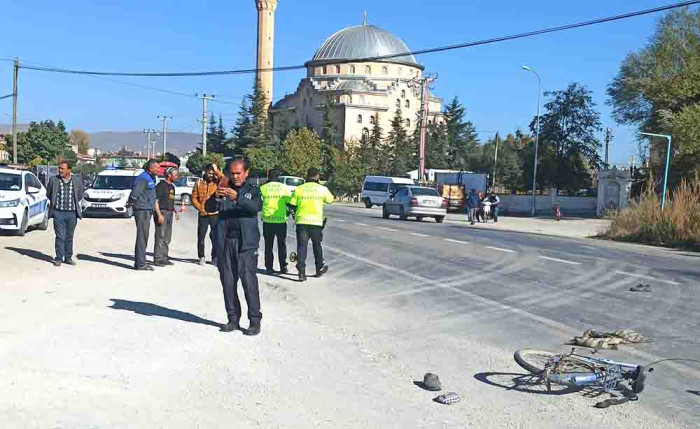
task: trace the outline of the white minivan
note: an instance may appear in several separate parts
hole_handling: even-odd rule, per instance
[[[94,182],[91,188],[86,190],[81,203],[84,215],[89,216],[116,216],[130,217],[134,214],[131,207],[125,207],[134,184],[136,177],[144,170],[109,169],[99,173],[96,177]]]
[[[366,207],[370,208],[375,205],[383,205],[397,189],[403,186],[414,185],[414,181],[409,178],[405,178],[381,176],[366,176],[364,182],[361,198]]]

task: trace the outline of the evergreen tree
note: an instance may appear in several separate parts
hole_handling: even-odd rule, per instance
[[[455,97],[447,107],[444,112],[444,116],[447,136],[448,156],[448,164],[449,168],[459,170],[466,170],[472,168],[477,163],[478,145],[478,140],[475,127],[470,121],[464,121],[465,113],[465,109]]]
[[[249,113],[247,97],[242,100],[238,113],[238,117],[234,126],[231,130],[232,137],[227,141],[225,151],[226,155],[245,155],[245,150],[249,147],[250,142],[246,140],[246,137],[249,133],[248,129],[251,123]]]
[[[223,119],[221,114],[219,114],[218,122],[216,131],[215,136],[216,134],[216,140],[217,144],[215,148],[213,148],[214,152],[223,154],[226,150],[226,146],[227,134],[223,123]]]
[[[443,124],[433,123],[428,125],[426,132],[425,164],[427,169],[444,169],[449,167],[448,158],[449,157],[447,127]],[[416,134],[420,139],[420,123],[416,130]]]
[[[217,135],[216,130],[216,122],[215,117],[213,112],[212,112],[208,121],[207,133],[207,152],[217,152],[216,148],[218,147]]]
[[[323,121],[321,135],[321,149],[322,157],[321,170],[323,177],[330,178],[333,174],[333,148],[337,147],[338,136],[335,115],[335,104],[330,95],[328,95],[325,102]]]
[[[401,109],[397,109],[391,123],[391,128],[388,134],[386,142],[386,147],[391,153],[390,163],[391,167],[391,174],[395,176],[405,175],[410,170],[413,165],[413,160],[415,157],[415,149],[412,139],[409,139],[402,114]]]
[[[269,121],[267,108],[269,103],[264,93],[259,90],[256,78],[253,88],[252,94],[248,96],[250,107],[248,111],[249,123],[244,138],[247,144],[246,148],[267,148],[270,144],[272,135]]]
[[[376,113],[373,127],[370,135],[368,139],[369,157],[369,163],[367,164],[369,168],[369,174],[388,174],[390,171],[390,163],[391,157],[389,152],[383,143],[384,139],[384,131],[380,123],[379,113]]]

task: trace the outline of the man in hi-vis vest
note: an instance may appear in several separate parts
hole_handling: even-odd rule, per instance
[[[287,186],[279,182],[279,178],[280,174],[279,170],[274,169],[269,172],[269,182],[260,187],[263,201],[262,213],[263,229],[263,235],[265,243],[265,266],[268,274],[274,274],[274,258],[273,249],[275,238],[277,239],[277,244],[280,272],[285,275],[288,271],[286,258],[287,216],[287,205],[290,201],[292,194]]]

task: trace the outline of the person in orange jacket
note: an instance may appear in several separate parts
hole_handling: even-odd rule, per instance
[[[205,265],[205,241],[208,229],[212,245],[212,265],[217,265],[217,256],[216,227],[218,220],[218,211],[215,196],[220,180],[225,177],[218,169],[216,164],[210,164],[205,167],[203,178],[196,183],[192,193],[191,200],[192,204],[198,211],[197,252],[198,250],[199,265]]]

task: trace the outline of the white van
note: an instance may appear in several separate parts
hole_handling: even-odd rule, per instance
[[[361,198],[366,207],[370,208],[374,205],[383,205],[399,187],[410,185],[414,185],[414,181],[409,178],[404,178],[380,176],[366,176],[364,182]]]
[[[299,177],[293,176],[280,176],[279,181],[285,185],[292,193],[296,190],[297,187],[303,185],[305,182],[305,180]]]
[[[82,202],[81,203],[84,215],[106,216],[117,215],[129,218],[133,215],[133,210],[131,207],[127,208],[126,205],[136,178],[144,170],[108,169],[98,174],[95,179],[91,188],[85,191]]]
[[[49,206],[46,189],[35,175],[28,171],[6,168],[0,168],[0,231],[8,230],[19,236],[23,236],[29,227],[35,227],[40,230],[48,229],[49,220],[48,216]]]

